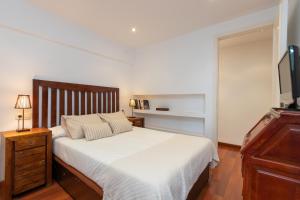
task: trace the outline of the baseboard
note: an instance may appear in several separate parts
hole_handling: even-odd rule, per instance
[[[232,144],[220,142],[218,142],[219,147],[220,146],[232,148],[238,150],[242,149],[241,148],[241,146],[239,145]]]

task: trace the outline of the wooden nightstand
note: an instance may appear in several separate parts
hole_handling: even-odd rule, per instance
[[[45,185],[49,186],[52,182],[52,134],[49,129],[41,128],[35,128],[26,132],[22,132],[10,131],[2,133],[5,141],[5,171],[4,194],[4,200],[10,200],[14,196],[39,186]]]
[[[132,121],[132,125],[137,127],[141,127],[144,128],[144,118],[142,117],[127,117],[127,118],[131,123]]]

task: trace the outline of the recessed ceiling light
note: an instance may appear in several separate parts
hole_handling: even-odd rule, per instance
[[[135,33],[136,32],[136,28],[134,27],[132,27],[131,31]]]

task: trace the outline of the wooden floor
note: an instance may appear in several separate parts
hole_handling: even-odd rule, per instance
[[[221,162],[217,168],[213,169],[211,175],[209,183],[203,190],[199,196],[198,200],[241,200],[242,187],[241,166],[241,162],[239,150],[237,148],[221,145],[218,150]],[[24,200],[70,200],[72,199],[56,182],[52,186],[32,192],[23,196],[17,199]]]
[[[242,186],[241,163],[241,156],[239,150],[235,147],[230,147],[222,145],[219,145],[219,149],[218,149],[220,160],[219,166],[212,170],[210,180],[208,186],[204,188],[198,199],[199,200],[242,200]]]

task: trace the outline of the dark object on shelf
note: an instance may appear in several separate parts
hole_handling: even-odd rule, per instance
[[[169,111],[169,108],[156,108],[157,111]]]
[[[139,109],[138,101],[139,100],[135,99],[135,105],[134,109]]]
[[[139,100],[140,102],[140,109],[144,110],[144,101],[143,100]]]
[[[145,110],[146,110],[150,109],[149,102],[148,100],[143,100],[143,105]]]
[[[139,99],[138,102],[138,108],[136,109],[142,109],[141,105],[141,101]]]

